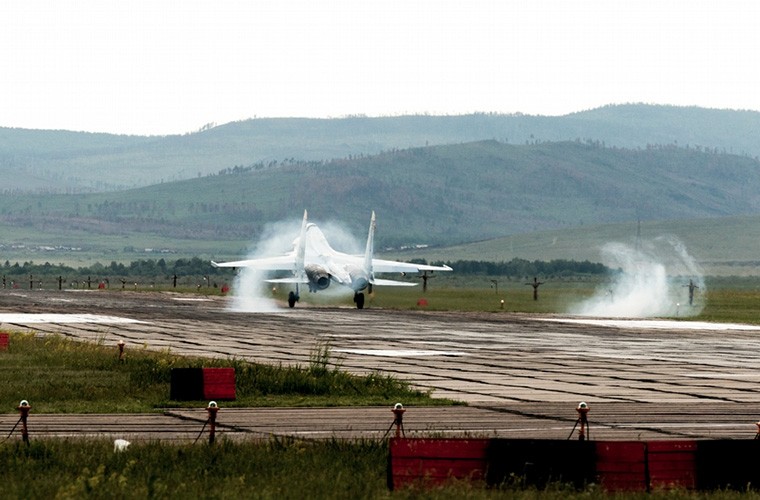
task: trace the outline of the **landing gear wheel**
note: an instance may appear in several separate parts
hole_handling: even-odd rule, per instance
[[[288,295],[288,304],[290,308],[294,308],[295,305],[299,298],[293,291],[290,291]]]
[[[365,297],[363,293],[355,293],[354,298],[354,302],[356,303],[357,309],[363,309],[364,305]]]

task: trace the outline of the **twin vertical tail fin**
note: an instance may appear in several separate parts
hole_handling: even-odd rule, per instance
[[[370,224],[364,258],[363,269],[366,274],[370,284],[374,282],[373,268],[374,238],[374,234],[376,227],[376,221],[375,212],[372,211]]]
[[[295,254],[296,258],[295,263],[296,267],[294,271],[297,278],[304,280],[306,279],[305,266],[306,228],[307,230],[307,210],[304,210],[304,214],[297,246]]]

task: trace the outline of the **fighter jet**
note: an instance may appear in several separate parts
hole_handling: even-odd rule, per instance
[[[284,283],[295,284],[295,291],[289,291],[288,304],[292,309],[300,298],[298,285],[307,284],[311,293],[327,289],[333,282],[354,290],[354,301],[358,309],[363,309],[365,300],[364,289],[371,293],[373,285],[388,286],[415,286],[416,283],[377,278],[374,273],[415,273],[427,271],[453,271],[449,266],[436,266],[378,259],[374,258],[374,234],[376,226],[376,215],[372,212],[365,252],[363,256],[351,255],[334,250],[316,224],[308,222],[307,210],[305,210],[299,236],[293,241],[293,250],[281,256],[218,263],[211,261],[214,267],[250,268],[261,271],[273,271],[288,272],[290,276],[282,278],[273,278],[265,280],[270,283]]]

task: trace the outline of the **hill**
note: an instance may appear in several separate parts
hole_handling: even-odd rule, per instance
[[[464,144],[395,150],[377,155],[331,161],[291,162],[229,169],[220,174],[117,192],[62,195],[6,195],[0,199],[0,226],[7,251],[13,245],[40,246],[66,253],[66,249],[89,248],[103,260],[126,260],[137,250],[150,249],[184,255],[211,255],[217,258],[240,257],[250,242],[259,239],[270,222],[298,219],[306,208],[315,222],[338,221],[353,235],[364,236],[371,209],[378,213],[378,247],[389,253],[403,247],[426,245],[431,256],[433,248],[523,234],[567,229],[579,235],[587,228],[618,223],[701,220],[756,215],[760,206],[760,162],[750,157],[674,145],[636,149],[610,147],[594,141],[548,142],[514,145],[491,140]],[[732,235],[715,233],[715,226],[710,231],[724,252]],[[576,258],[569,250],[561,258]]]
[[[676,145],[702,151],[729,153],[754,157],[760,155],[760,145],[756,139],[760,130],[760,112],[632,104],[606,107],[557,117],[485,114],[450,116],[351,117],[336,119],[314,119],[292,118],[255,119],[231,123],[180,136],[140,137],[58,131],[46,131],[0,128],[0,174],[4,180],[2,192],[71,193],[121,190],[164,182],[195,178],[230,169],[255,166],[267,168],[282,164],[357,158],[395,150],[437,145],[451,145],[492,139],[513,145],[539,142],[592,141],[611,147],[635,149],[658,145]]]

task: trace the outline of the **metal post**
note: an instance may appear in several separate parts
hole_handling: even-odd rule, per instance
[[[216,416],[219,409],[215,401],[211,401],[208,405],[207,410],[208,414],[209,432],[209,445],[213,445],[215,440],[215,426]]]
[[[585,402],[581,402],[576,409],[579,415],[578,423],[580,424],[578,439],[582,441],[586,440],[588,432],[588,422],[587,415],[589,411],[589,407]]]
[[[396,403],[392,411],[394,415],[394,420],[393,425],[394,423],[396,427],[395,436],[396,438],[400,438],[403,432],[403,415],[405,411],[401,403]]]
[[[20,421],[22,425],[22,430],[21,428],[22,435],[22,439],[24,443],[29,444],[29,440],[27,423],[27,419],[29,412],[32,409],[27,400],[22,400],[17,408],[20,414]]]

